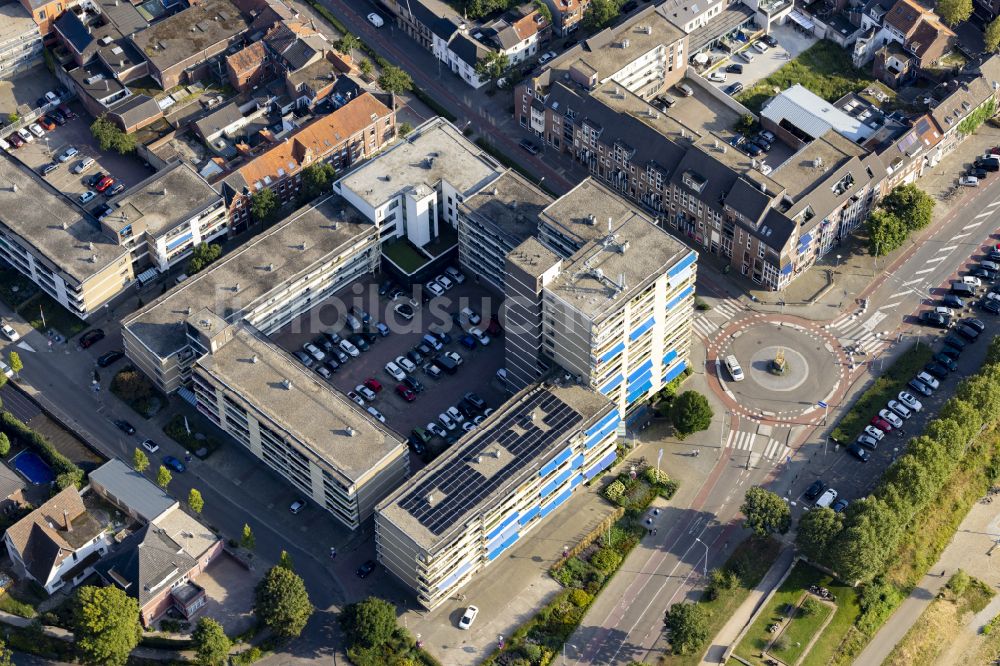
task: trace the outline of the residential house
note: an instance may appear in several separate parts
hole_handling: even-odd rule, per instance
[[[51,594],[68,584],[72,587],[92,572],[95,564],[108,550],[111,544],[106,525],[88,510],[78,490],[72,484],[6,530],[4,538],[8,554],[18,574],[35,581]]]
[[[295,20],[283,20],[271,27],[264,36],[263,41],[271,60],[279,72],[286,72],[298,70],[324,58],[325,53],[333,49],[325,37],[314,28],[310,22]]]
[[[425,49],[432,52],[440,60],[445,60],[439,54],[443,46],[449,42],[461,26],[465,27],[469,23],[453,7],[441,0],[386,0],[382,3],[396,18],[397,25],[408,35]]]
[[[88,478],[91,490],[134,520],[149,523],[179,506],[178,502],[158,486],[152,483],[141,474],[118,458],[113,458],[92,472]]]
[[[578,29],[586,11],[590,4],[590,0],[544,0],[551,13],[555,31],[562,36],[567,36]]]
[[[342,88],[344,96],[355,97],[361,91],[357,83],[342,75],[349,73],[354,67],[350,57],[328,52],[321,58],[299,69],[285,73],[286,90],[298,108],[311,108],[332,94],[336,88]]]
[[[512,9],[499,18],[483,26],[481,30],[482,39],[508,58],[510,65],[517,65],[536,54],[540,49],[542,44],[547,43],[551,38],[552,28],[550,20],[533,3]]]
[[[719,0],[711,0],[707,2],[690,2],[686,0],[667,0],[660,6],[662,15],[687,35],[688,57],[713,49],[728,41],[733,42],[740,33],[746,30],[753,32],[759,28],[754,24],[760,21],[752,6],[764,6],[765,2],[734,2]]]
[[[862,29],[867,31],[853,46],[852,58],[855,66],[860,67],[875,57],[875,76],[889,85],[898,85],[913,79],[920,70],[930,68],[952,48],[956,35],[934,12],[921,6],[912,0],[897,0],[890,6],[885,5],[888,0],[871,1],[865,8],[861,16]]]
[[[315,162],[328,162],[341,172],[379,151],[395,137],[395,111],[373,94],[365,92],[350,100],[332,113],[315,118],[282,141],[238,167],[219,182],[234,232],[246,228],[251,222],[250,208],[253,194],[266,188],[276,193],[281,204],[293,201],[298,197],[302,169]]]
[[[42,38],[38,26],[24,7],[14,2],[8,2],[0,7],[0,79],[7,79],[41,62],[43,57]]]
[[[215,59],[241,38],[248,29],[249,21],[230,0],[203,0],[177,13],[162,19],[130,37],[133,43],[149,62],[149,73],[165,90],[204,78],[212,67],[216,67]]]
[[[55,40],[55,35],[53,29],[55,20],[67,9],[78,3],[72,0],[20,0],[21,4],[31,17],[38,27],[38,30],[46,44],[52,44]]]
[[[7,464],[0,462],[0,513],[7,516],[16,511],[25,505],[27,501],[24,494],[27,487],[26,483],[20,475],[10,468]]]
[[[228,81],[237,90],[242,93],[248,92],[267,79],[271,74],[268,55],[265,44],[259,41],[253,43],[231,55],[226,57],[226,69]]]
[[[972,115],[992,105],[995,115],[1000,97],[1000,55],[992,55],[975,68],[948,82],[948,93],[943,99],[931,105],[930,115],[942,137],[930,161],[932,166],[949,153],[962,142],[969,132],[962,132],[963,122]]]

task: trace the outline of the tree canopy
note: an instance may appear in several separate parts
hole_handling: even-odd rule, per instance
[[[409,74],[400,68],[393,65],[389,65],[383,68],[378,80],[379,86],[388,93],[399,94],[411,90],[413,86],[413,82]]]
[[[136,147],[136,141],[134,135],[126,134],[104,114],[94,120],[90,127],[92,135],[98,142],[101,149],[105,151],[113,150],[121,154],[132,153]]]
[[[796,538],[796,543],[805,556],[813,562],[820,562],[824,561],[834,540],[839,534],[843,526],[843,517],[827,507],[821,507],[807,512],[800,518]]]
[[[622,4],[622,0],[591,0],[589,7],[586,10],[582,22],[584,28],[590,31],[595,32],[608,26],[620,13]]]
[[[281,566],[273,566],[256,587],[255,612],[260,621],[280,637],[290,638],[299,636],[314,611],[302,579],[288,568]]]
[[[76,647],[80,650],[84,663],[96,666],[124,666],[131,651],[138,645],[142,632],[139,620],[139,602],[117,587],[111,586],[100,588],[85,585],[77,590],[73,624]]]
[[[265,188],[253,194],[251,200],[251,213],[254,219],[263,225],[271,222],[280,205],[277,195],[270,188]]]
[[[169,469],[162,465],[158,469],[156,482],[161,488],[166,489],[172,480],[172,475]]]
[[[508,68],[510,64],[509,58],[506,53],[498,52],[491,52],[484,58],[476,63],[475,72],[480,79],[494,80],[499,79]]]
[[[301,182],[300,197],[303,202],[312,200],[323,194],[331,191],[332,184],[336,176],[336,170],[331,164],[324,162],[314,162],[303,170],[301,176]]]
[[[678,435],[682,439],[692,433],[706,430],[711,423],[713,411],[706,397],[696,391],[690,390],[681,393],[674,399],[669,412],[671,421]]]
[[[780,497],[774,493],[755,485],[746,492],[744,502],[740,509],[745,517],[744,526],[751,529],[758,537],[763,537],[775,532],[784,533],[788,531],[791,523],[791,514],[789,505]]]
[[[222,247],[217,244],[210,244],[202,242],[196,245],[193,249],[185,270],[188,275],[193,275],[199,272],[209,265],[217,260],[222,255]]]
[[[390,640],[397,627],[396,608],[386,600],[375,597],[369,597],[362,601],[345,607],[341,620],[349,643],[353,645],[361,645],[367,648],[374,648],[382,646]]]
[[[192,511],[197,514],[201,513],[204,507],[204,501],[202,495],[199,490],[191,487],[188,497],[188,504]]]
[[[682,655],[692,653],[701,648],[708,639],[708,623],[709,613],[703,605],[689,602],[680,602],[672,605],[666,613],[664,623],[668,634],[667,638],[674,652]]]
[[[228,654],[232,645],[223,628],[216,620],[208,617],[201,617],[198,622],[192,635],[196,656],[196,663],[200,666],[222,666],[228,662]]]
[[[145,453],[140,448],[135,448],[133,456],[133,467],[141,473],[144,473],[151,463]]]
[[[988,52],[995,52],[1000,46],[1000,17],[996,18],[987,25],[984,32],[985,50]]]
[[[973,9],[972,0],[938,0],[936,8],[936,12],[948,25],[953,26],[968,19],[972,15]]]

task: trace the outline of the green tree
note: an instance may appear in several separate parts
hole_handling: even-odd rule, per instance
[[[20,118],[19,114],[15,112],[10,112],[7,117],[8,123],[12,124],[18,122]]]
[[[866,221],[870,253],[874,256],[883,256],[896,249],[902,245],[906,238],[907,232],[905,224],[896,216],[880,208],[876,208],[869,215]]]
[[[222,666],[228,662],[228,654],[233,644],[226,634],[222,626],[214,619],[207,617],[201,617],[198,622],[192,634],[196,657],[196,663],[200,666]]]
[[[546,21],[550,26],[553,22],[553,18],[551,10],[544,0],[534,0],[534,5],[540,15],[545,18]]]
[[[253,194],[251,200],[251,213],[254,219],[263,225],[271,222],[279,207],[279,200],[273,191],[269,188],[265,188]]]
[[[0,666],[14,666],[13,660],[13,654],[4,641],[0,640]]]
[[[359,69],[362,75],[366,80],[370,80],[374,69],[374,67],[371,61],[367,59],[362,59],[358,64]]]
[[[292,571],[282,566],[276,566],[271,568],[257,586],[256,593],[255,613],[260,621],[280,637],[290,638],[299,636],[314,610],[302,579]]]
[[[11,445],[10,441],[8,437],[5,433],[0,432],[0,457],[5,457],[9,454]]]
[[[341,53],[349,55],[353,58],[353,52],[361,47],[362,44],[360,39],[355,35],[351,33],[345,33],[341,39],[337,41],[336,46],[337,50]]]
[[[301,179],[300,199],[304,202],[312,200],[323,194],[331,192],[332,184],[336,176],[336,170],[331,164],[324,162],[315,162],[302,170]]]
[[[201,514],[204,507],[204,501],[202,495],[199,490],[192,488],[190,489],[188,497],[188,505],[195,514]]]
[[[282,550],[280,554],[278,566],[281,566],[290,570],[294,570],[293,561],[290,555],[286,550]]]
[[[665,627],[668,633],[668,639],[674,653],[682,655],[698,651],[708,639],[708,623],[709,613],[702,605],[689,602],[680,602],[672,605],[665,614]]]
[[[798,530],[796,536],[796,544],[802,552],[811,562],[824,562],[830,547],[843,527],[843,517],[827,507],[813,509],[804,514],[799,521]]]
[[[740,116],[735,127],[736,131],[744,135],[749,136],[753,131],[756,125],[756,118],[751,114],[747,113]]]
[[[21,360],[18,352],[11,350],[8,355],[8,363],[12,371],[18,376],[20,371],[23,370],[23,364]]]
[[[585,12],[582,23],[584,28],[592,32],[595,32],[608,26],[620,13],[622,3],[621,0],[591,0],[590,4]]]
[[[359,645],[369,648],[378,648],[390,641],[397,628],[396,608],[386,600],[375,597],[369,597],[362,601],[345,607],[341,619],[348,641],[353,645]]]
[[[255,549],[255,537],[249,525],[245,524],[242,531],[240,546],[245,549],[251,551]]]
[[[413,86],[413,82],[409,74],[400,68],[393,65],[389,65],[383,68],[378,80],[379,86],[388,93],[399,94],[411,90]]]
[[[843,580],[852,582],[857,581],[865,582],[883,573],[891,556],[898,544],[902,528],[900,519],[884,500],[876,497],[867,497],[853,501],[849,508],[844,527],[835,542],[827,559]]]
[[[745,515],[744,527],[750,528],[758,537],[763,537],[775,532],[784,533],[788,531],[791,521],[791,514],[789,505],[778,495],[755,485],[746,492],[744,502],[739,510]]]
[[[404,122],[398,125],[398,131],[400,138],[406,138],[414,129],[413,125],[408,122]]]
[[[1000,46],[1000,16],[989,23],[986,28],[984,33],[985,45],[985,50],[988,52],[995,52]]]
[[[187,263],[185,270],[188,275],[193,275],[199,272],[209,265],[217,260],[222,255],[222,247],[218,244],[210,244],[202,242],[195,246]]]
[[[880,203],[880,206],[891,214],[899,218],[910,231],[922,229],[929,225],[932,219],[935,202],[933,198],[913,184],[896,186]]]
[[[693,433],[705,430],[710,426],[713,415],[713,411],[706,397],[696,391],[690,390],[683,392],[676,397],[671,405],[669,413],[671,421],[680,440]]]
[[[149,468],[150,462],[146,454],[141,449],[135,448],[133,456],[133,466],[136,471],[143,473]]]
[[[98,142],[102,150],[108,151],[113,150],[123,155],[134,151],[136,147],[135,135],[127,134],[104,115],[94,120],[90,128],[92,135]]]
[[[498,52],[490,52],[487,56],[477,62],[475,69],[477,75],[480,79],[493,80],[500,78],[510,65],[509,59],[506,53]]]
[[[938,0],[936,8],[937,13],[948,25],[953,26],[968,19],[971,15],[973,11],[972,0]]]
[[[162,465],[161,465],[157,473],[157,483],[161,488],[166,489],[172,480],[172,475],[168,468]]]
[[[83,586],[76,591],[73,619],[73,627],[76,646],[80,652],[84,662],[96,666],[125,666],[131,651],[138,645],[142,632],[139,620],[139,602],[115,586],[101,587]]]

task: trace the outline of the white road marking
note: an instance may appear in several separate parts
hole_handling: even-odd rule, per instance
[[[938,253],[949,252],[960,247],[957,245],[950,245],[952,246],[943,247],[938,249]]]
[[[992,214],[992,211],[986,211],[982,213],[981,213],[974,218],[974,219],[978,219]],[[975,226],[979,224],[977,223],[973,225],[968,225],[971,226]],[[967,226],[962,228],[965,229],[969,227]]]
[[[901,303],[901,301],[897,301],[892,303],[884,305],[879,308],[879,310],[888,309],[892,309],[898,307]]]
[[[920,278],[902,283],[904,285],[902,286],[907,286],[922,282],[923,282],[923,278]]]
[[[906,290],[906,291],[895,293],[889,296],[890,299],[904,297],[910,294],[911,292],[910,290]],[[883,308],[885,307],[887,306],[883,306]]]
[[[934,270],[935,270],[933,266],[932,268],[923,269],[914,273],[916,275],[922,275],[930,272]]]
[[[966,232],[961,234],[955,235],[952,238],[956,240],[970,235],[970,232]]]

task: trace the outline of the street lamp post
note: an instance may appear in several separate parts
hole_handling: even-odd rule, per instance
[[[843,255],[837,254],[836,257],[837,262],[836,264],[836,268],[838,271],[839,273],[839,266],[842,256]]]
[[[562,647],[562,662],[563,666],[565,666],[566,662],[566,649],[567,643],[564,643]],[[570,644],[568,645],[574,649],[574,650],[578,650],[578,648],[574,645]]]
[[[703,569],[703,576],[707,577],[707,567],[709,556],[709,546],[698,537],[696,537],[696,541],[702,545],[703,545],[705,549],[705,553]]]

